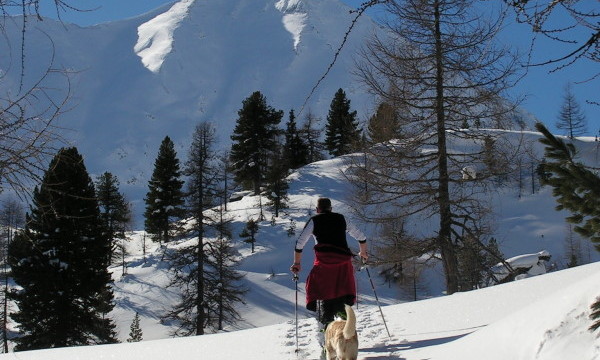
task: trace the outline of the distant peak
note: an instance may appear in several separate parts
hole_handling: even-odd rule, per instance
[[[303,0],[279,0],[275,5],[275,7],[279,10],[284,13],[305,12],[304,9],[304,5],[302,1]]]
[[[138,40],[134,48],[135,53],[140,57],[144,66],[154,73],[158,72],[167,55],[171,52],[174,32],[179,26],[182,20],[187,16],[189,8],[196,0],[180,0],[172,6],[169,10],[142,24],[138,28]]]
[[[275,5],[276,8],[284,14],[282,21],[285,28],[292,36],[294,41],[294,50],[297,51],[300,41],[302,32],[306,24],[307,14],[302,0],[279,0]]]

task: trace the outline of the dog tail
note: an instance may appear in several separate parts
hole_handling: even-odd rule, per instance
[[[346,340],[350,339],[356,335],[356,319],[355,314],[351,306],[347,305],[345,305],[345,309],[347,318],[346,321],[345,325],[343,329],[343,335]]]

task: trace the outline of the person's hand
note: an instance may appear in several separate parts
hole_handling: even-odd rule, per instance
[[[366,264],[368,259],[368,254],[366,250],[362,251],[361,250],[358,254],[360,257],[363,264]]]
[[[290,270],[292,273],[296,274],[300,272],[301,271],[301,267],[300,263],[295,263],[291,265]]]

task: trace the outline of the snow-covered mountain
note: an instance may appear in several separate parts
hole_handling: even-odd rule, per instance
[[[96,174],[109,171],[118,176],[129,199],[139,202],[143,198],[160,142],[167,134],[175,141],[180,158],[185,158],[194,126],[202,120],[216,123],[220,141],[227,145],[243,100],[255,91],[262,91],[271,106],[286,112],[293,108],[298,112],[309,94],[332,60],[355,15],[340,0],[181,0],[138,17],[84,28],[47,19],[40,21],[28,18],[25,42],[25,88],[38,80],[48,66],[67,69],[70,81],[70,100],[58,125],[64,128],[64,137],[84,154],[89,171]],[[371,98],[350,74],[356,49],[377,27],[368,17],[360,17],[334,67],[312,96],[299,120],[309,111],[324,119],[336,89],[343,88],[361,116],[369,114],[372,104]],[[2,53],[13,55],[0,57],[0,93],[15,96],[19,92],[22,18],[14,17],[4,23],[7,40],[0,43]],[[43,84],[57,98],[64,94],[67,85],[65,79],[57,74],[51,74]]]

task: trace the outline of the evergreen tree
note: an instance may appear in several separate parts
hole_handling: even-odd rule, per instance
[[[112,301],[111,276],[107,269],[110,245],[104,233],[93,183],[76,148],[63,149],[56,155],[45,173],[40,187],[34,190],[31,212],[28,216],[25,229],[16,236],[9,249],[9,260],[15,281],[23,290],[10,294],[20,310],[11,317],[19,324],[20,336],[17,340],[16,350],[27,350],[115,342],[114,323],[106,316],[113,307]]]
[[[101,218],[110,244],[109,263],[116,259],[124,257],[124,247],[119,245],[118,241],[126,238],[126,233],[127,227],[131,220],[131,212],[123,194],[119,192],[119,183],[118,178],[109,172],[105,172],[97,178],[96,185],[96,189]]]
[[[216,229],[217,229],[218,237],[216,241],[210,243],[208,250],[209,258],[209,263],[212,270],[208,273],[211,278],[210,283],[216,285],[211,290],[209,312],[209,318],[215,318],[216,322],[215,326],[217,330],[223,330],[223,324],[227,323],[231,324],[242,319],[236,308],[240,303],[245,304],[243,297],[248,290],[239,284],[243,276],[236,269],[239,262],[235,249],[231,243],[231,232],[229,228],[230,221],[224,219],[224,213],[222,205],[214,211],[218,214],[219,220]]]
[[[400,127],[400,123],[396,109],[393,106],[386,102],[381,102],[378,106],[375,114],[369,119],[367,127],[367,134],[372,143],[377,143],[385,142],[397,137]]]
[[[485,286],[493,282],[490,279],[493,274],[491,272],[492,267],[503,260],[503,255],[499,249],[496,239],[492,237],[486,244],[474,235],[465,236],[457,253],[459,261],[459,269],[461,276],[461,290],[466,291],[476,289]]]
[[[583,257],[580,238],[574,233],[572,224],[567,223],[566,226],[566,234],[564,242],[565,254],[564,254],[567,262],[566,266],[569,268],[575,267],[583,264]]]
[[[546,146],[545,153],[547,160],[544,170],[551,175],[543,182],[553,187],[553,193],[558,203],[557,210],[565,209],[571,212],[571,216],[567,217],[567,221],[573,224],[575,232],[591,240],[595,245],[596,249],[600,252],[600,177],[580,163],[575,160],[576,150],[573,144],[567,143],[553,136],[541,123],[537,123],[536,127],[545,137],[539,140]]]
[[[567,84],[563,98],[563,103],[560,110],[558,119],[556,123],[556,127],[566,131],[569,138],[572,139],[576,136],[584,135],[587,129],[586,120],[585,116],[574,96],[572,92],[570,84]]]
[[[225,152],[220,152],[219,159],[222,166],[220,168],[219,182],[222,184],[220,191],[218,191],[218,197],[220,198],[224,208],[224,211],[227,211],[227,207],[229,199],[230,194],[235,190],[235,184],[232,178],[232,170],[230,162],[230,155],[228,151],[223,151]]]
[[[345,92],[340,88],[336,93],[330,105],[330,109],[327,117],[325,145],[330,154],[334,156],[338,156],[350,153],[355,149],[360,139],[360,132],[356,118],[357,111],[350,111],[350,101],[346,96]]]
[[[305,116],[304,123],[300,131],[300,135],[304,140],[307,146],[307,163],[312,163],[324,159],[322,152],[324,147],[323,143],[319,140],[320,138],[321,130],[317,126],[320,120],[317,118],[310,111]]]
[[[180,312],[177,316],[187,316],[184,323],[194,324],[193,330],[196,335],[202,335],[207,322],[207,290],[208,286],[206,274],[206,235],[207,227],[211,226],[214,222],[207,212],[215,203],[218,193],[217,189],[220,164],[214,149],[216,140],[215,135],[215,129],[210,123],[204,122],[197,125],[192,139],[185,173],[189,176],[188,187],[188,201],[191,219],[193,219],[193,230],[198,239],[197,243],[173,254],[181,258],[175,262],[175,283],[194,284],[194,286],[185,291],[182,295],[182,302],[175,309],[183,309],[190,305],[195,309],[185,312]],[[183,269],[193,267],[193,272],[187,272]]]
[[[266,176],[266,195],[275,212],[275,217],[279,217],[279,210],[286,207],[286,203],[288,198],[287,193],[289,186],[286,178],[288,174],[288,164],[282,155],[276,153],[271,160],[271,165]]]
[[[140,326],[140,317],[138,312],[136,312],[133,320],[130,326],[130,330],[129,337],[126,342],[139,342],[143,340],[143,333]]]
[[[243,106],[239,111],[234,133],[231,137],[233,143],[231,149],[231,162],[236,181],[246,189],[252,189],[256,194],[260,193],[260,189],[264,182],[264,178],[269,165],[269,158],[276,143],[279,131],[277,127],[283,115],[282,111],[276,110],[267,104],[266,99],[260,92],[256,91],[243,101]]]
[[[575,161],[576,151],[573,144],[568,144],[552,135],[542,123],[537,123],[535,128],[545,136],[539,141],[546,145],[545,152],[546,157],[551,160],[546,163],[543,170],[551,175],[543,183],[553,186],[553,194],[557,199],[558,205],[557,210],[568,209],[573,214],[566,220],[576,225],[574,230],[581,235],[590,239],[595,244],[595,248],[600,252],[600,177],[580,163]],[[590,327],[591,332],[597,330],[600,326],[600,297],[591,307],[592,312],[590,318],[595,322]]]
[[[245,227],[239,235],[243,240],[244,238],[244,242],[252,244],[252,248],[251,252],[254,253],[256,240],[256,233],[257,233],[259,229],[258,224],[254,219],[249,219],[247,222]]]
[[[296,169],[308,163],[308,147],[301,136],[296,124],[294,111],[292,109],[289,114],[289,120],[286,124],[285,137],[285,144],[283,150],[283,156],[285,163],[289,169]]]
[[[546,184],[546,181],[550,178],[551,174],[546,170],[547,164],[546,166],[546,161],[547,160],[543,159],[542,160],[537,166],[535,171],[539,179],[540,183],[542,186]]]
[[[154,241],[163,242],[169,242],[173,235],[178,229],[176,221],[181,219],[184,215],[184,203],[182,189],[183,183],[180,179],[181,174],[180,170],[179,161],[172,141],[167,135],[163,140],[160,146],[158,155],[155,161],[153,173],[148,185],[149,189],[145,199],[146,209],[144,214],[145,218],[145,229],[152,237]]]

